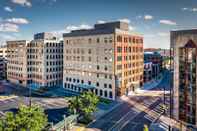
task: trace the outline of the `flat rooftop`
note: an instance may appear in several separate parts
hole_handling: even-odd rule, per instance
[[[65,33],[64,32],[63,37],[67,37],[82,36],[92,35],[107,34],[111,34],[115,32],[115,29],[119,29],[125,31],[129,31],[129,24],[125,22],[120,21],[116,21],[114,22],[110,22],[106,23],[96,24],[95,23],[94,28],[90,29],[84,29],[78,30],[74,30],[69,33]]]
[[[183,29],[171,30],[172,34],[173,32],[178,33],[197,33],[197,28],[193,28],[189,29]]]

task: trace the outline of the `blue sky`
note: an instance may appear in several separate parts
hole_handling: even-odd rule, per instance
[[[4,43],[6,40],[23,39],[32,39],[34,33],[46,31],[55,33],[59,35],[63,32],[67,32],[73,29],[87,28],[91,28],[96,22],[103,22],[119,20],[123,20],[129,22],[131,30],[143,34],[145,39],[144,43],[145,47],[149,47],[168,48],[170,43],[169,42],[169,31],[173,29],[178,29],[193,28],[197,27],[197,0],[0,0],[0,44]]]

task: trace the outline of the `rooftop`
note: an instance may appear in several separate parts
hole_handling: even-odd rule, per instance
[[[189,29],[183,29],[171,30],[171,33],[197,33],[197,28],[193,28]]]
[[[63,34],[63,37],[67,37],[80,36],[95,35],[102,34],[110,34],[115,32],[115,29],[119,29],[125,31],[129,31],[129,27],[128,23],[119,21],[115,21],[115,22],[104,23],[100,24],[95,24],[93,29],[88,29],[74,30],[69,33],[67,33]]]

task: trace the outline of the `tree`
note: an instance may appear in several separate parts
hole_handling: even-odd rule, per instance
[[[41,108],[37,106],[32,106],[30,107],[23,105],[19,107],[19,109],[16,114],[15,114],[11,112],[7,112],[4,118],[1,118],[0,123],[0,131],[1,131],[1,128],[4,131],[19,131],[17,130],[24,131],[41,131],[47,124],[47,117],[44,113],[44,110]]]
[[[98,101],[99,103],[99,99],[94,93],[90,92],[84,92],[80,95],[75,97],[71,100],[69,102],[69,109],[71,112],[72,113],[76,113],[83,117],[83,118],[88,121],[92,118],[90,118],[91,116],[91,112],[92,114],[95,110],[96,112]]]

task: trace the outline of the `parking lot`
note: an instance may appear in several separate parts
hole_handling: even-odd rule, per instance
[[[15,95],[15,97],[8,99],[4,99],[0,100],[0,116],[4,114],[5,112],[9,111],[16,112],[18,107],[22,104],[29,105],[30,105],[30,99],[32,104],[38,105],[43,108],[45,109],[45,113],[46,113],[48,117],[48,121],[53,123],[54,124],[62,120],[64,115],[67,116],[68,114],[67,108],[68,106],[68,101],[66,98],[77,95],[79,94],[72,92],[66,90],[62,88],[54,88],[42,93],[31,90],[31,91],[27,88],[17,86],[4,81],[0,81],[0,87],[2,92],[0,95],[3,96],[10,96]],[[99,103],[98,108],[100,112],[104,112],[111,109],[111,108],[117,104],[117,102],[113,101],[108,104],[103,103]]]

